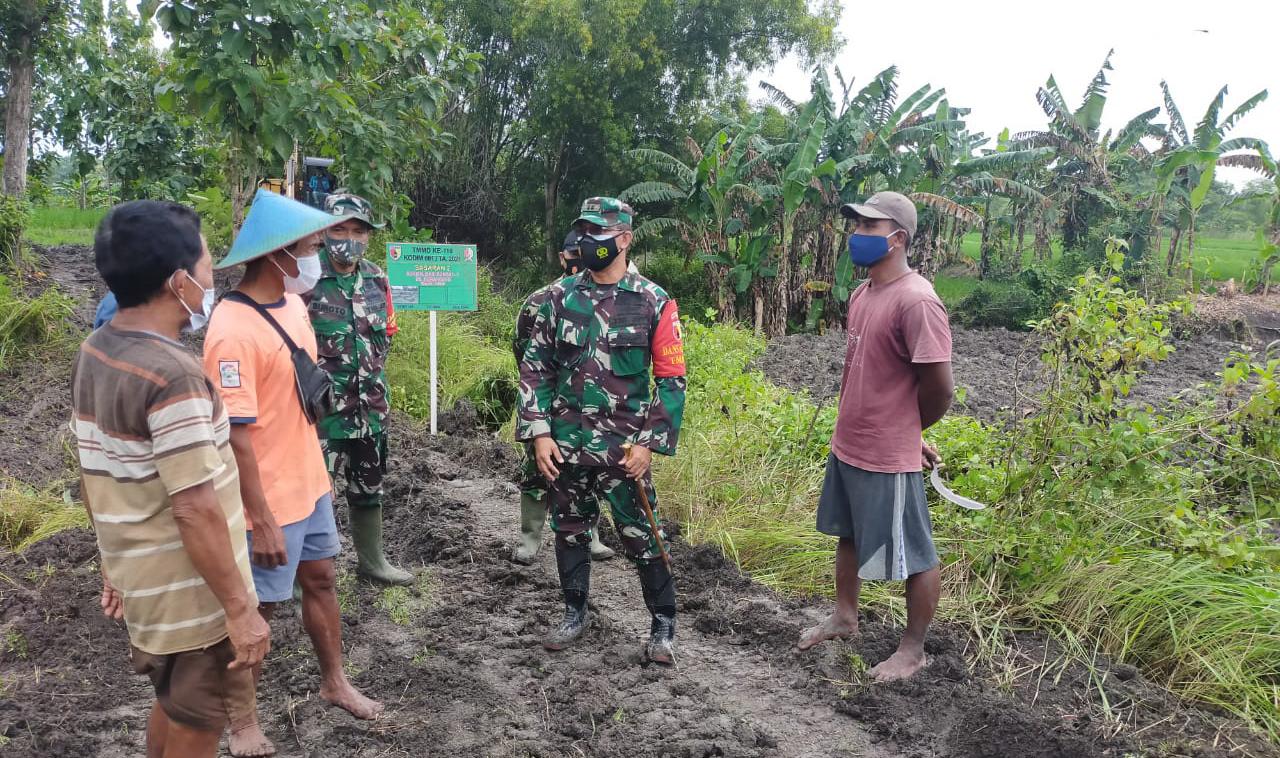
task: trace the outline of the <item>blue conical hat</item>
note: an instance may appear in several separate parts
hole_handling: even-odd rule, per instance
[[[240,230],[229,252],[214,268],[221,269],[248,262],[285,247],[345,220],[344,216],[334,216],[278,194],[263,189],[259,189]]]

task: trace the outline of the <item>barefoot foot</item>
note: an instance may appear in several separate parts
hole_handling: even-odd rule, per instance
[[[899,648],[892,656],[871,669],[869,673],[877,682],[885,682],[905,680],[913,676],[928,664],[928,659],[923,650],[913,650],[907,651]]]
[[[803,632],[797,645],[799,650],[806,651],[827,640],[844,639],[854,636],[858,633],[858,622],[856,616],[852,619],[833,613],[818,625],[808,628]]]
[[[231,729],[229,737],[229,749],[233,758],[260,758],[275,755],[276,749],[273,743],[264,735],[259,724],[255,721],[242,727]]]
[[[331,704],[344,709],[357,718],[369,720],[376,719],[383,711],[384,705],[365,696],[345,680],[338,684],[332,685],[322,685],[320,693],[321,697]]]

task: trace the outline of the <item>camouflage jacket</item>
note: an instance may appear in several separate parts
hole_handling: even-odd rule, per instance
[[[388,411],[388,392],[384,368],[391,337],[397,330],[387,277],[377,265],[362,259],[351,274],[339,274],[333,269],[323,251],[320,255],[322,274],[315,288],[304,297],[316,333],[320,367],[333,377],[334,410],[317,424],[320,436],[327,439],[348,439],[377,436],[385,430]]]
[[[629,271],[616,286],[597,286],[587,271],[550,285],[534,319],[528,345],[520,363],[520,402],[517,421],[517,439],[530,440],[548,435],[556,439],[567,462],[589,465],[619,465],[623,458],[623,443],[633,443],[667,455],[674,455],[683,412],[686,385],[682,338],[676,303],[662,289],[638,273]]]
[[[517,316],[512,348],[517,365],[521,362],[529,346],[533,326],[538,312],[541,306],[550,296],[552,288],[559,282],[553,282],[531,293],[523,304]],[[628,262],[628,273],[640,274],[633,261]]]

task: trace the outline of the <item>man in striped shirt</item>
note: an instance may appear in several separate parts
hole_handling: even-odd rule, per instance
[[[124,618],[132,645],[134,669],[151,677],[157,697],[147,728],[148,757],[214,757],[222,731],[237,717],[254,714],[253,670],[269,649],[269,628],[257,611],[257,598],[251,577],[237,467],[229,441],[229,421],[222,402],[205,377],[199,362],[178,340],[180,331],[202,328],[212,307],[212,264],[193,210],[173,203],[134,201],[114,207],[99,225],[95,241],[96,267],[119,303],[119,313],[82,343],[72,375],[73,419],[82,476],[82,496],[92,520],[100,550],[104,584],[101,605],[109,617]]]

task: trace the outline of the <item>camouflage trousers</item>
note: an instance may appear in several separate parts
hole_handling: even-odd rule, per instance
[[[341,463],[346,484],[347,503],[351,507],[380,507],[383,490],[383,481],[387,465],[387,435],[383,433],[375,436],[347,439],[320,439],[328,471],[337,486],[338,468]]]
[[[548,489],[546,479],[538,469],[534,454],[534,447],[532,443],[525,443],[525,459],[520,469],[517,479],[521,494],[545,503]]]
[[[588,544],[599,519],[600,499],[608,503],[625,555],[639,564],[661,559],[661,555],[652,529],[638,499],[637,482],[627,477],[625,470],[620,467],[590,466],[566,463],[560,465],[561,474],[548,487],[549,503],[552,514],[551,522],[557,541],[570,546]],[[651,477],[647,473],[642,481],[656,516],[658,504]]]

